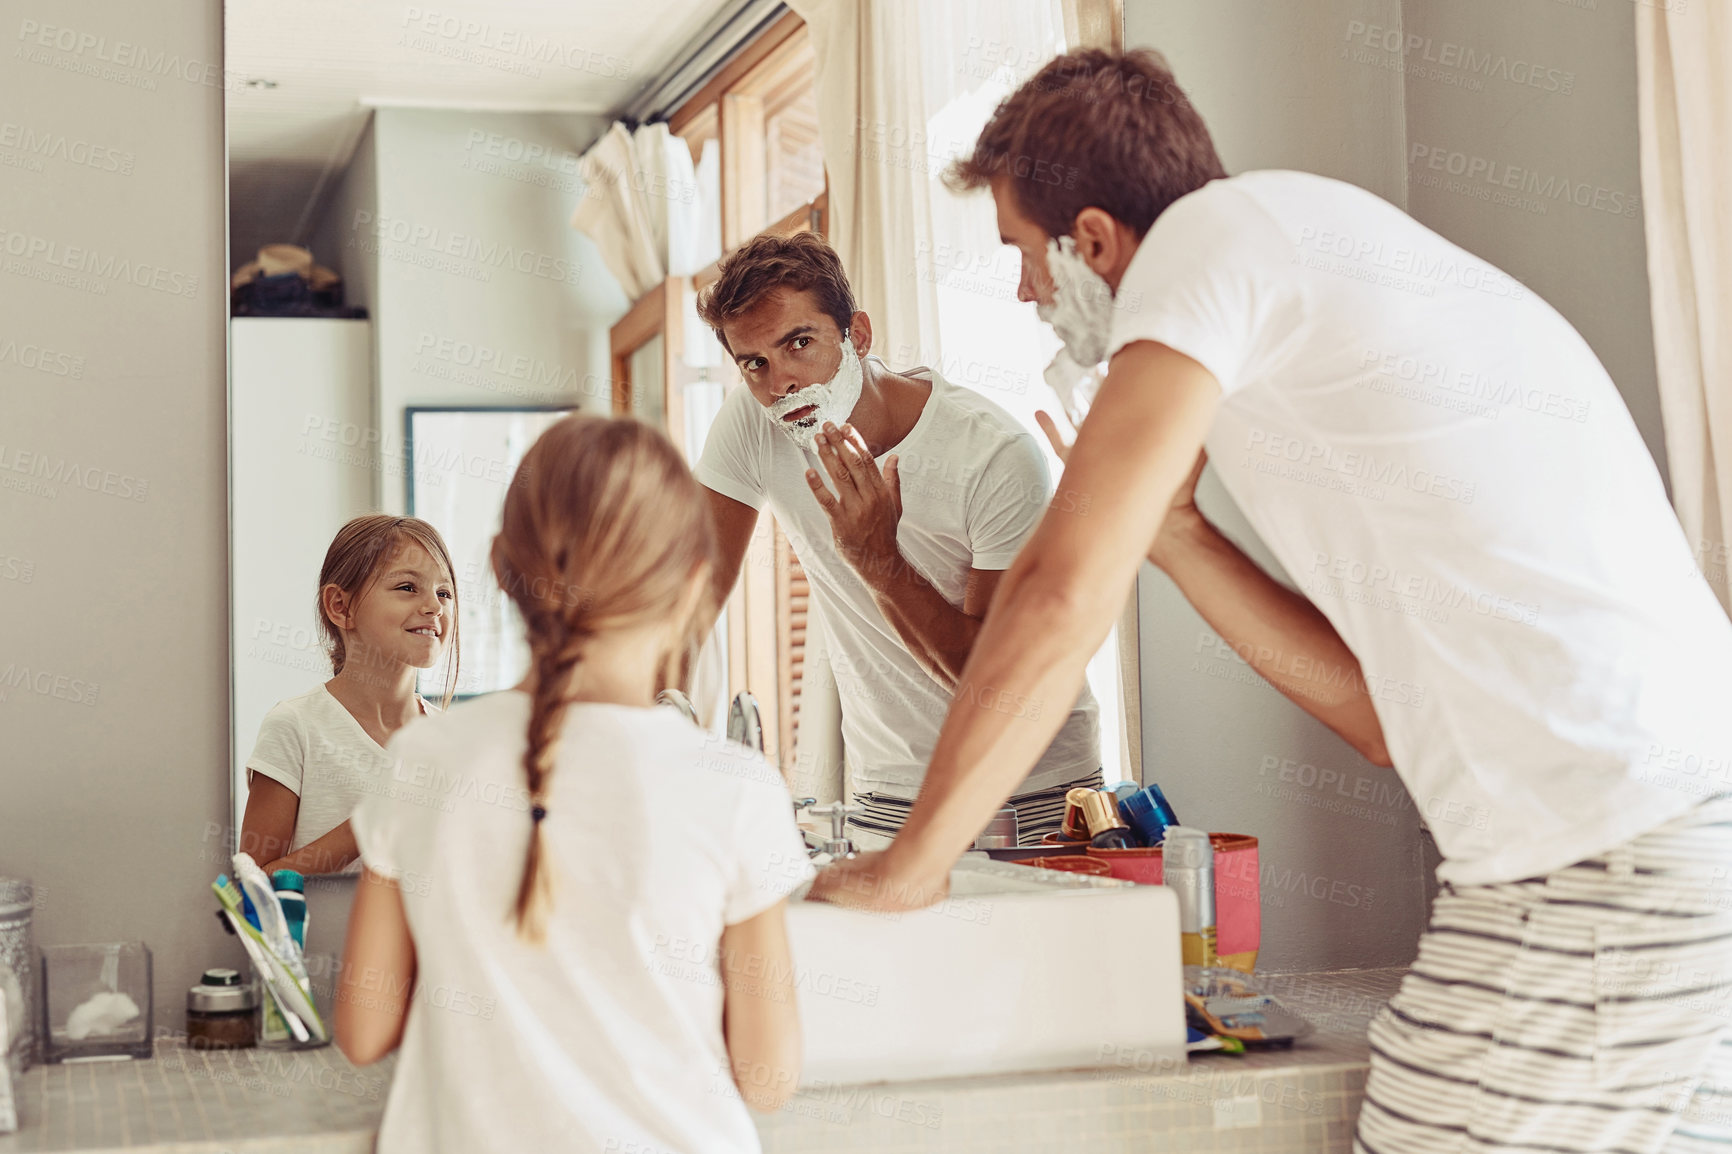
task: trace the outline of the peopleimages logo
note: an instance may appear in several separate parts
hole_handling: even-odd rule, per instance
[[[1386,246],[1383,240],[1303,225],[1297,237],[1295,262],[1352,277],[1375,281],[1379,273],[1396,275],[1401,280],[1391,287],[1411,288],[1425,295],[1434,295],[1436,285],[1450,285],[1520,301],[1528,295],[1524,286],[1493,267],[1457,260],[1452,254],[1432,255],[1411,248]],[[1328,258],[1337,258],[1335,264],[1327,264]]]
[[[1345,40],[1350,44],[1397,55],[1410,64],[1417,62],[1452,69],[1485,79],[1499,79],[1515,84],[1566,95],[1572,94],[1576,73],[1497,53],[1477,50],[1467,45],[1373,24],[1354,20],[1348,22]]]
[[[1439,146],[1416,143],[1410,147],[1409,164],[1422,178],[1427,170],[1461,178],[1470,187],[1487,186],[1489,190],[1512,190],[1533,196],[1539,201],[1563,201],[1572,205],[1623,217],[1635,217],[1640,210],[1639,195],[1557,175],[1544,175],[1532,169]]]
[[[0,122],[0,148],[15,150],[35,158],[57,160],[93,169],[127,175],[132,174],[135,158],[131,152],[54,132],[12,122]]]
[[[35,63],[51,63],[53,58],[43,59],[31,49],[50,49],[72,56],[81,67],[66,69],[72,71],[89,71],[104,78],[120,80],[150,90],[155,87],[150,77],[175,77],[190,83],[220,88],[224,83],[224,74],[219,64],[182,56],[163,49],[155,50],[125,41],[111,41],[106,37],[63,26],[50,25],[24,18],[20,23],[17,39],[22,45],[19,54]],[[112,69],[124,69],[147,75],[128,77]]]
[[[630,59],[537,35],[519,29],[416,6],[408,6],[401,25],[410,33],[417,33],[469,49],[490,52],[531,65],[549,64],[606,78],[623,78],[631,75]],[[484,57],[476,63],[490,63]]]
[[[54,239],[13,230],[0,223],[0,253],[18,260],[8,263],[7,271],[28,272],[29,265],[20,263],[19,269],[10,268],[13,263],[34,262],[94,278],[93,284],[104,291],[103,282],[122,282],[176,296],[196,297],[199,286],[199,277],[86,246],[66,244]]]

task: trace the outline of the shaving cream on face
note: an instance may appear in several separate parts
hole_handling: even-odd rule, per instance
[[[849,338],[845,334],[841,344],[841,361],[836,372],[827,382],[809,385],[779,399],[765,409],[767,417],[802,450],[812,450],[816,436],[826,421],[839,425],[848,420],[860,398],[863,386],[863,368]],[[814,411],[797,421],[785,421],[785,415],[815,405]]]
[[[1102,379],[1097,367],[1105,357],[1110,336],[1113,301],[1113,291],[1077,252],[1073,237],[1049,238],[1047,249],[1047,266],[1053,289],[1051,302],[1037,304],[1037,317],[1050,325],[1065,345],[1045,370],[1044,379],[1055,390],[1073,423],[1080,423]]]

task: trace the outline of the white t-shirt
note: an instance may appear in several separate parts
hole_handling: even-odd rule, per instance
[[[321,684],[305,694],[277,703],[263,719],[255,746],[245,765],[250,775],[261,774],[279,782],[300,797],[290,853],[318,839],[348,819],[358,800],[384,779],[392,761],[387,753],[366,731],[352,713]],[[341,872],[358,874],[361,865],[355,861]],[[436,709],[417,697],[424,714]]]
[[[1358,187],[1312,175],[1269,170],[1216,181],[1172,204],[1148,232],[1119,285],[1110,350],[1146,338],[1193,357],[1216,376],[1225,396],[1206,442],[1212,466],[1260,536],[1359,658],[1393,761],[1444,854],[1439,879],[1461,885],[1513,880],[1551,871],[1624,842],[1687,808],[1704,793],[1703,766],[1716,765],[1723,789],[1732,756],[1732,626],[1697,571],[1654,464],[1612,381],[1585,342],[1557,312],[1514,279]],[[1340,674],[1299,664],[1293,669],[1325,685]]]
[[[812,873],[782,777],[759,754],[694,727],[672,709],[584,703],[569,706],[547,794],[542,865],[551,871],[553,898],[545,947],[522,943],[511,920],[532,826],[522,761],[531,699],[508,690],[466,702],[392,737],[391,789],[368,794],[351,818],[366,867],[398,881],[416,950],[417,983],[379,1136],[379,1152],[590,1151],[754,1152],[760,1148],[749,1112],[734,1090],[723,1039],[718,947],[722,929],[771,908]]]
[[[868,587],[836,548],[829,517],[815,499],[804,473],[809,466],[830,482],[818,454],[802,450],[774,426],[763,407],[742,384],[731,391],[715,420],[694,476],[707,488],[759,510],[767,499],[803,567],[824,629],[842,712],[842,734],[849,779],[862,788],[911,797],[918,791],[953,696],[919,665],[877,605]],[[898,455],[902,508],[897,537],[900,553],[953,607],[962,608],[969,570],[1006,570],[1041,518],[1051,495],[1050,475],[1035,439],[999,406],[970,389],[952,386],[934,371],[914,370],[931,381],[931,392],[915,425],[901,443],[877,458],[880,468],[891,453]],[[1017,793],[1041,788],[1091,772],[1101,766],[1097,704],[1086,684],[1065,723]],[[1006,699],[991,703],[1007,712],[1033,707]]]

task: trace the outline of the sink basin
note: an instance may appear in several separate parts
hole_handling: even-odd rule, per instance
[[[901,914],[874,914],[816,902],[791,902],[788,917],[804,1043],[803,1084],[852,1083],[1050,1070],[1119,1064],[1129,1053],[1144,1070],[1154,1062],[1185,1061],[1177,901],[1169,889],[967,858],[952,871],[950,897],[932,908]]]

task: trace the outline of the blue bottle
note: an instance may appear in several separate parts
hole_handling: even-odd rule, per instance
[[[307,914],[304,877],[298,871],[282,869],[272,873],[272,887],[285,916],[290,933],[297,945],[304,949]]]
[[[1168,827],[1180,824],[1176,815],[1158,785],[1152,783],[1119,803],[1120,812],[1126,823],[1147,847],[1160,845],[1165,837]]]

